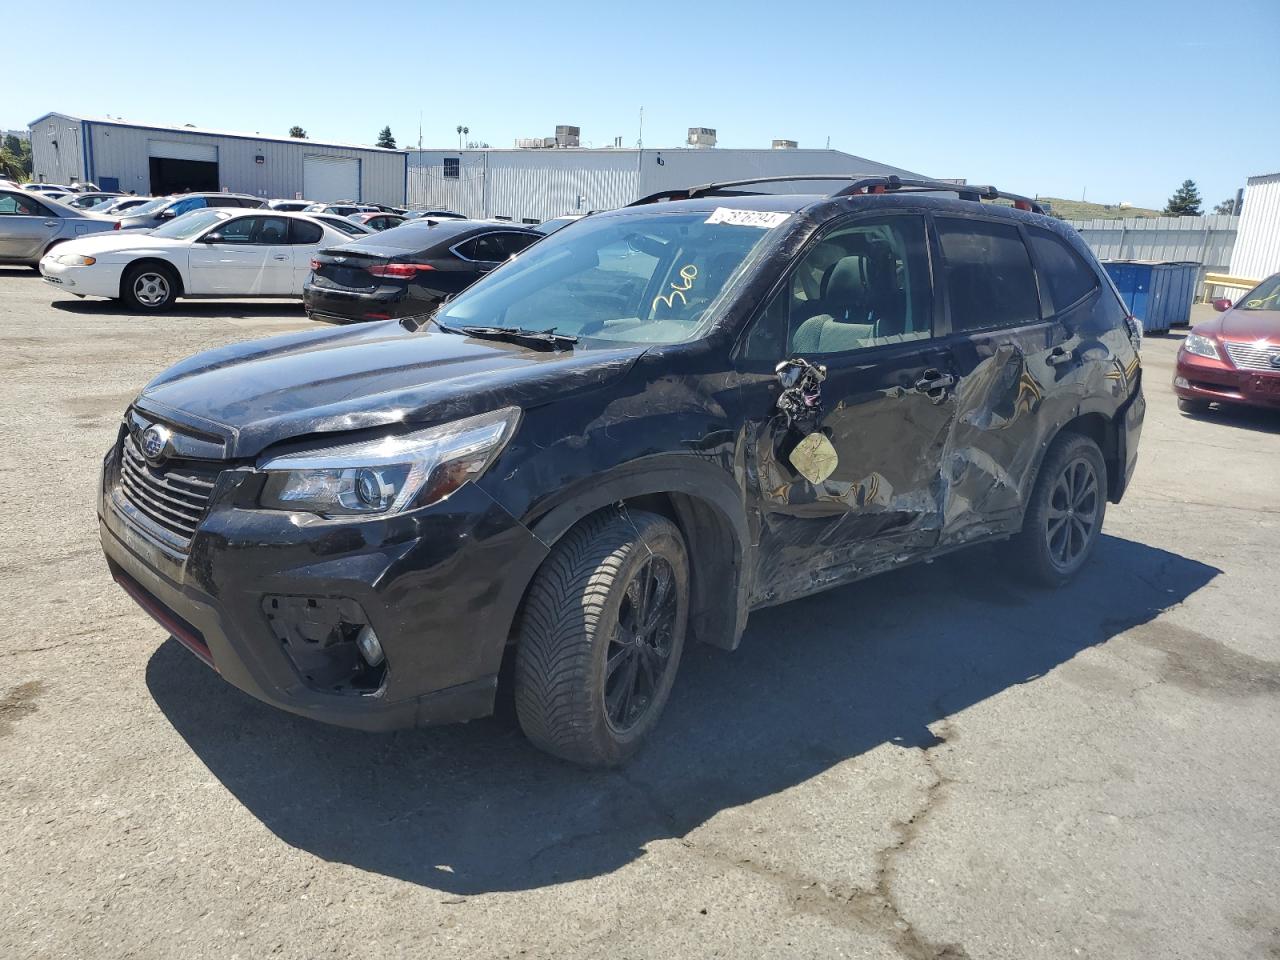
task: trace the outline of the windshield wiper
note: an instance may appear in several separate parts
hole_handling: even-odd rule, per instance
[[[465,326],[458,328],[445,327],[437,322],[441,329],[451,332],[460,332],[473,337],[506,341],[538,349],[563,350],[571,350],[578,341],[576,336],[556,333],[555,328],[539,331],[513,327],[479,326]]]

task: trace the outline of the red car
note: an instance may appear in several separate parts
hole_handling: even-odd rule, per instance
[[[1214,300],[1214,305],[1223,315],[1193,328],[1178,352],[1174,386],[1180,409],[1186,412],[1204,412],[1212,402],[1280,408],[1280,273],[1268,278],[1234,305],[1227,299]]]

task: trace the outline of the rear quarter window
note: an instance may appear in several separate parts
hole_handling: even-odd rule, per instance
[[[1100,284],[1095,270],[1074,250],[1063,240],[1050,232],[1039,228],[1029,227],[1028,234],[1037,262],[1042,290],[1047,290],[1055,312],[1060,312],[1070,307],[1099,288]]]

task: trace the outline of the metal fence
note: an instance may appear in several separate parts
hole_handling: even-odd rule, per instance
[[[1201,264],[1196,283],[1198,288],[1205,272],[1226,273],[1229,267],[1240,217],[1231,215],[1210,215],[1198,217],[1177,217],[1071,220],[1066,223],[1077,229],[1100,260],[1131,260],[1188,261]]]

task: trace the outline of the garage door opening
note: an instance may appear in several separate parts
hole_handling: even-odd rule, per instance
[[[198,191],[219,191],[218,163],[214,162],[168,158],[153,156],[149,159],[151,192],[155,196],[163,196],[174,193]]]
[[[303,167],[303,194],[306,199],[317,201],[360,200],[360,188],[361,166],[358,158],[323,155],[305,155]]]

